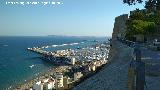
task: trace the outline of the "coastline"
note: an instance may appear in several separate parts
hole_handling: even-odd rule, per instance
[[[39,59],[40,55],[30,52],[27,51],[26,48],[34,46],[52,45],[53,44],[57,45],[59,44],[70,43],[79,42],[85,40],[85,38],[80,39],[74,38],[64,38],[40,37],[27,37],[23,36],[19,37],[6,37],[1,37],[0,40],[1,41],[0,48],[1,48],[0,53],[1,58],[0,61],[1,61],[0,66],[0,73],[1,79],[0,81],[4,83],[0,85],[0,89],[3,90],[5,90],[9,88],[9,87],[13,87],[17,86],[17,85],[25,82],[25,80],[31,80],[31,78],[35,77],[35,74],[46,71],[51,67],[55,65],[53,65],[47,62],[45,62]],[[32,65],[37,65],[32,68],[30,66]],[[86,40],[92,40],[87,38]],[[99,39],[103,41],[105,39]],[[66,48],[68,47],[64,46],[62,47]],[[55,47],[56,50],[60,48],[56,48]],[[54,47],[53,49],[51,50],[54,50]],[[38,42],[35,42],[36,41]],[[50,43],[52,44],[49,44]],[[87,44],[86,45],[87,47]]]
[[[69,69],[70,66],[58,66],[54,67],[50,69],[46,70],[48,71],[41,72],[38,76],[34,77],[30,80],[27,81],[15,86],[16,87],[14,87],[9,90],[28,90],[38,81],[48,78],[53,75],[57,73],[55,72],[61,73],[59,72],[64,72],[68,69]],[[89,79],[94,76],[100,72],[105,69],[105,67],[110,65],[111,64],[111,60],[110,62],[108,62],[100,67],[98,67],[96,71],[89,74],[83,77],[79,80],[77,82],[73,83],[73,86],[68,90],[71,90],[78,86],[79,85],[84,82],[88,79]]]
[[[100,68],[103,67],[105,64],[108,64],[108,59],[107,59],[108,58],[108,54],[107,54],[109,51],[110,47],[109,47],[109,43],[107,41],[106,42],[103,42],[103,43],[101,42],[97,44],[95,44],[96,47],[95,47],[95,49],[93,49],[93,46],[90,47],[89,45],[88,47],[85,48],[82,48],[82,49],[75,49],[78,50],[79,53],[84,53],[85,50],[88,50],[89,52],[88,53],[93,52],[93,50],[96,50],[100,52],[104,52],[106,49],[108,52],[102,56],[101,54],[99,54],[100,55],[98,59],[93,59],[93,61],[88,60],[88,61],[85,59],[86,61],[82,63],[81,60],[76,60],[77,63],[76,65],[73,65],[73,64],[64,65],[64,66],[54,66],[44,70],[43,70],[34,74],[30,77],[25,80],[20,80],[20,82],[11,85],[12,85],[6,88],[5,90],[32,90],[32,88],[34,88],[34,86],[37,82],[42,81],[43,82],[44,80],[49,79],[49,78],[52,79],[53,77],[56,74],[56,72],[61,73],[62,72],[64,74],[65,72],[69,72],[64,70],[69,70],[70,69],[71,70],[72,66],[73,68],[76,68],[76,66],[78,67],[82,67],[83,66],[83,68],[86,68],[86,70],[89,70],[88,73],[91,73],[91,74],[88,75],[84,74],[84,72],[83,71],[79,71],[79,72],[83,72],[83,75],[85,77],[85,75],[89,78],[90,77],[90,75],[92,76],[95,75],[96,73],[99,72],[101,69],[100,70],[98,68]],[[62,50],[60,51],[59,49],[59,54],[58,55],[64,54],[63,53],[70,54],[68,52],[72,52],[72,50],[70,50],[68,51],[68,49],[65,50]],[[78,83],[74,80],[73,75],[72,78],[70,80],[72,80],[71,83],[73,83],[71,84],[71,88],[70,89],[74,88],[72,87],[72,84],[73,84],[73,86],[75,86],[75,84]],[[92,69],[91,70],[88,69],[94,65],[97,69],[92,71]],[[77,73],[77,72],[75,72],[73,73],[72,71],[72,74]],[[97,64],[97,66],[96,65],[95,63],[99,63],[99,64]],[[72,62],[72,59],[71,59],[71,62],[68,62],[71,63]],[[70,78],[70,76],[67,76],[68,78]],[[100,49],[103,48],[103,50]],[[87,57],[90,57],[87,55]],[[32,68],[32,65],[31,65],[31,68]],[[88,66],[88,65],[91,65],[91,66]],[[63,51],[62,53],[61,51]],[[82,59],[82,61],[84,60]],[[93,75],[91,75],[92,73]],[[85,55],[84,55],[85,58]],[[74,58],[72,57],[72,58]],[[97,67],[99,67],[97,68]],[[57,51],[58,52],[58,51]],[[76,51],[75,51],[76,52]],[[78,53],[77,53],[78,54]],[[98,53],[97,53],[98,54]],[[92,55],[92,54],[91,54]],[[70,56],[70,55],[69,55]],[[76,55],[75,55],[76,56]],[[89,76],[89,77],[88,76]],[[79,80],[78,81],[79,81]],[[70,81],[69,81],[70,82]],[[83,81],[82,82],[83,82]],[[80,83],[81,83],[81,82]]]
[[[57,72],[63,72],[66,68],[67,70],[68,66],[57,66],[53,67],[49,69],[46,71],[46,70],[42,72],[41,72],[36,76],[35,76],[29,80],[26,81],[20,84],[16,85],[9,89],[10,90],[25,90],[27,87],[27,89],[33,86],[33,84],[34,84],[38,81],[49,77],[51,75],[55,74]]]

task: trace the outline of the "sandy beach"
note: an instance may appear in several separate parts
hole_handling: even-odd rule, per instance
[[[58,72],[61,73],[65,72],[69,67],[70,66],[58,66],[54,67],[44,72],[40,73],[34,78],[23,83],[16,86],[9,90],[14,90],[12,89],[17,90],[24,90],[29,89],[37,82],[46,78],[50,78],[50,76],[51,76]]]

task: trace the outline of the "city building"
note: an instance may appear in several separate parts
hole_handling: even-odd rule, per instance
[[[63,88],[64,87],[63,82],[63,74],[61,73],[57,73],[56,76],[56,89],[61,88]]]
[[[71,59],[71,64],[74,65],[75,65],[76,59],[74,58]]]
[[[80,79],[83,75],[81,72],[77,72],[75,73],[74,74],[74,81],[76,81]]]
[[[69,89],[69,86],[68,83],[69,85],[68,81],[68,77],[63,77],[63,85],[65,90],[68,89]]]
[[[37,82],[37,83],[33,85],[33,90],[43,90],[43,83],[42,85],[41,81]]]
[[[51,90],[55,89],[55,80],[50,80],[46,83],[44,83],[43,89],[46,90]]]
[[[88,65],[89,71],[95,71],[96,69],[96,65],[92,62]]]

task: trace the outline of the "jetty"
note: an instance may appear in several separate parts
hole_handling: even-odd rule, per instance
[[[71,59],[71,55],[72,57],[74,53],[73,50],[69,49],[64,50],[60,50],[51,52],[52,51],[46,51],[41,48],[35,47],[31,48],[26,49],[33,52],[34,52],[43,56],[40,58],[45,61],[47,61],[51,62],[55,64],[69,64],[69,63]]]
[[[73,49],[75,50],[71,49],[60,50],[54,51],[46,51],[45,48],[49,48],[50,46],[35,47],[31,48],[27,48],[27,50],[34,52],[43,56],[40,58],[45,61],[55,62],[53,63],[56,64],[71,64],[76,61],[83,62],[81,61],[86,61],[88,62],[94,60],[107,60],[109,52],[110,46],[111,45],[107,42],[102,42],[104,43],[101,43],[94,45],[79,49]],[[63,44],[61,45],[65,45],[67,44]]]

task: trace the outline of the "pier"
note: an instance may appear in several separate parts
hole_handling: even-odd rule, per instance
[[[63,62],[67,64],[71,63],[72,59],[75,59],[77,61],[89,61],[87,62],[94,60],[107,60],[109,52],[110,45],[108,44],[110,43],[108,43],[104,42],[106,43],[101,43],[94,45],[84,48],[78,49],[73,49],[75,50],[71,49],[60,50],[54,51],[46,51],[43,49],[51,47],[49,46],[35,47],[31,48],[27,48],[27,50],[34,52],[43,56],[42,57],[41,59],[48,61],[59,63],[63,63]],[[61,45],[65,45],[67,44],[63,44]]]
[[[63,50],[53,51],[55,52],[46,51],[42,49],[37,47],[38,48],[35,47],[31,48],[26,49],[28,50],[34,52],[43,56],[40,58],[45,61],[47,61],[51,62],[55,64],[69,64],[69,63],[71,59],[72,54],[73,56],[73,51],[71,49]]]

